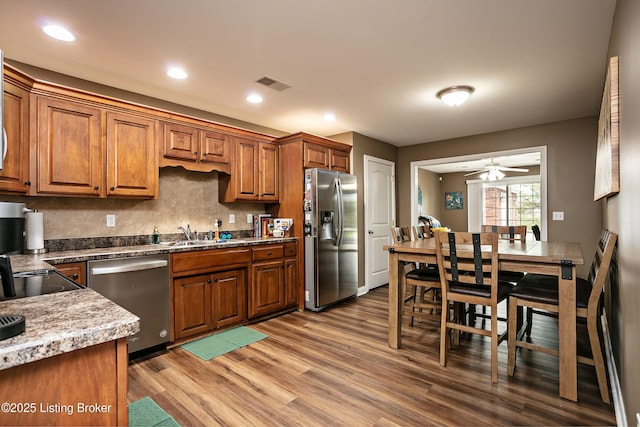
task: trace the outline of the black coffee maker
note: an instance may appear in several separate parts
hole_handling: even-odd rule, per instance
[[[10,261],[8,254],[22,253],[24,246],[24,219],[25,205],[21,203],[0,202],[0,280],[2,283],[2,289],[5,297],[11,298],[16,296],[13,275]],[[15,315],[2,315],[0,318],[0,340],[6,339],[19,334],[25,330],[25,322],[23,316]]]
[[[24,214],[26,206],[22,203],[0,202],[0,276],[5,297],[11,297],[15,296],[15,292],[13,284],[13,278],[10,261],[7,255],[9,254],[22,253],[24,248],[24,239],[25,219]]]

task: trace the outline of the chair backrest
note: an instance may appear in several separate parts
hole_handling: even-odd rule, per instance
[[[413,226],[413,238],[416,240],[424,239],[428,239],[432,238],[432,237],[429,226],[427,225],[416,225],[418,226]]]
[[[497,299],[498,279],[498,238],[497,233],[484,233],[450,232],[440,231],[435,233],[438,265],[439,266],[442,286],[448,292],[450,283],[455,282],[469,286],[478,285],[485,286],[490,285],[492,289],[492,297]]]
[[[400,227],[391,227],[391,233],[394,245],[395,244],[411,240],[410,228],[407,226]]]
[[[536,241],[540,241],[541,239],[541,233],[540,228],[538,225],[534,224],[531,228],[534,235]]]
[[[488,225],[482,225],[482,232],[490,233],[491,232],[498,233],[499,240],[509,240],[510,242],[514,242],[518,240],[522,242],[526,242],[526,226],[510,226]]]
[[[596,247],[596,251],[590,269],[587,280],[592,286],[588,304],[589,316],[594,309],[593,315],[598,311],[598,306],[606,281],[608,277],[611,264],[617,239],[617,234],[611,232],[605,229],[602,233]]]

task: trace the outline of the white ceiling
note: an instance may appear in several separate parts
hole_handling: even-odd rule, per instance
[[[606,66],[607,47],[616,0],[144,0],[3,0],[0,16],[0,46],[7,58],[104,84],[292,133],[303,131],[325,136],[352,131],[400,146],[588,116],[598,114]],[[453,108],[442,104],[434,94],[446,86],[466,84],[477,89],[465,106]],[[65,25],[78,37],[72,44],[46,38],[39,26],[48,20]],[[172,80],[164,74],[167,64],[181,64],[191,76],[185,81]],[[281,93],[254,82],[265,75],[292,86]],[[249,91],[260,91],[265,101],[258,106],[244,101]],[[334,123],[323,122],[322,115],[330,110],[338,117]]]

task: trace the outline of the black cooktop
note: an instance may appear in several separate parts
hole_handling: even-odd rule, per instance
[[[2,278],[0,278],[0,301],[10,300],[27,297],[54,293],[80,289],[84,287],[76,283],[55,271],[36,271],[34,272],[13,273],[16,296],[12,298],[5,298],[2,285]]]

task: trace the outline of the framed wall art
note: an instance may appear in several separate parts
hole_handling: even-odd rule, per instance
[[[610,57],[604,88],[598,124],[598,132],[596,158],[594,194],[595,201],[619,192],[619,98],[618,75],[618,56]]]
[[[464,208],[463,192],[445,192],[445,210],[455,210]]]

